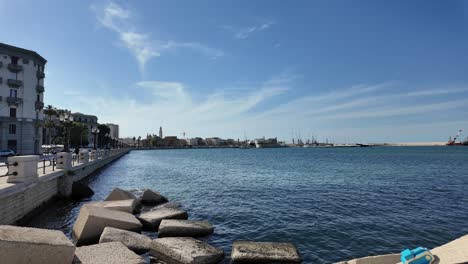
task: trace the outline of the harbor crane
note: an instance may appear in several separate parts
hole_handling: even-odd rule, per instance
[[[464,130],[460,129],[454,137],[453,139],[450,137],[447,145],[455,145],[456,143],[456,141],[462,132]]]

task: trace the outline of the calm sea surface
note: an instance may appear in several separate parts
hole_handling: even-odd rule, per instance
[[[133,151],[96,175],[87,180],[96,193],[90,200],[103,200],[114,187],[129,189],[151,188],[160,192],[171,200],[180,202],[189,213],[190,219],[207,219],[215,225],[215,234],[208,238],[208,242],[223,248],[228,257],[233,240],[282,241],[292,242],[297,245],[305,263],[327,263],[375,254],[399,252],[404,248],[419,246],[434,247],[468,233],[468,147],[376,147],[372,148],[323,149],[308,148],[260,149],[217,149]],[[60,201],[33,218],[27,225],[62,230],[69,236],[80,206],[88,200],[77,202]]]

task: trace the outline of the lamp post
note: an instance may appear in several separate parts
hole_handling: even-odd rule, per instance
[[[64,130],[63,132],[64,134],[64,152],[69,152],[69,145],[70,129],[72,125],[73,121],[73,116],[72,116],[70,111],[66,110],[59,115],[59,120],[62,122]]]
[[[94,139],[94,150],[98,149],[97,148],[97,134],[101,131],[97,128],[99,127],[93,127],[91,131],[93,135]]]
[[[109,141],[110,137],[109,133],[107,133],[104,135],[105,141],[105,146],[106,144],[105,148],[109,148]]]

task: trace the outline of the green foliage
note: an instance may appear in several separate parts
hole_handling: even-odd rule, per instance
[[[110,129],[107,125],[101,124],[99,125],[98,126],[99,131],[98,136],[98,147],[101,148],[107,147],[110,142]]]
[[[74,122],[73,122],[70,129],[70,143],[71,147],[78,147],[85,146],[89,144],[88,133],[88,127],[85,125],[80,123]]]

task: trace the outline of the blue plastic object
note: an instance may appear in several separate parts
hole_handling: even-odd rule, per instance
[[[404,264],[431,264],[435,259],[431,252],[426,248],[420,247],[419,247],[412,250],[408,249],[405,249],[405,250],[401,252],[401,262]]]

